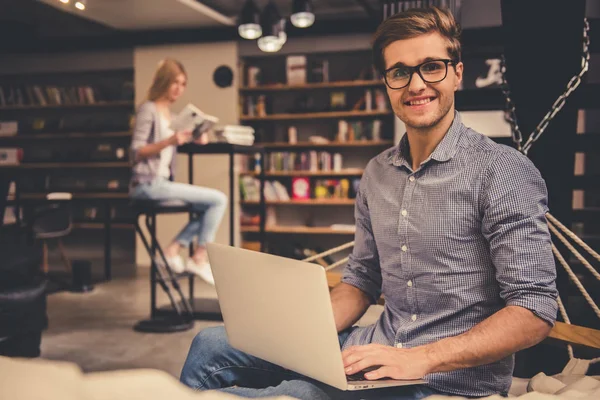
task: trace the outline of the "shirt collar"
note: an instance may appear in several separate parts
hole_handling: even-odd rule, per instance
[[[433,159],[439,162],[445,162],[451,159],[456,153],[458,149],[459,140],[464,129],[460,115],[455,109],[454,114],[454,119],[449,129],[441,141],[432,153],[423,163],[424,164]],[[398,145],[389,157],[388,161],[395,166],[399,166],[404,165],[410,168],[409,157],[409,147],[408,136],[405,134],[400,141]]]

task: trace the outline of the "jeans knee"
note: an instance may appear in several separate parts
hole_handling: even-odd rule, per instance
[[[203,358],[211,357],[215,355],[222,354],[224,349],[229,347],[226,332],[223,326],[219,326],[213,327],[206,328],[197,333],[192,342],[190,350],[190,354],[193,354]]]
[[[227,353],[227,349],[230,348],[227,338],[225,329],[222,326],[203,329],[195,336],[192,342],[185,362],[180,377],[181,382],[191,387],[198,387],[201,378],[206,373],[205,369],[218,362],[218,359]]]

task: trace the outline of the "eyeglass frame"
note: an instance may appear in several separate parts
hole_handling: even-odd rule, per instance
[[[397,90],[402,89],[410,85],[415,72],[417,73],[422,80],[426,83],[438,83],[446,79],[448,72],[448,65],[451,64],[455,66],[457,65],[459,61],[452,59],[431,59],[412,67],[410,66],[403,66],[410,71],[410,77],[406,85],[396,88],[391,86],[388,82],[387,77],[387,73],[392,70],[399,67],[396,65],[384,70],[383,76],[385,84],[392,90]],[[433,62],[440,62],[438,61],[444,62],[446,69],[444,77],[442,79],[432,82],[426,80],[422,75],[420,69],[424,65]]]

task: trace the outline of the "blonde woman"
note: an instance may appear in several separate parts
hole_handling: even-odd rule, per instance
[[[176,154],[176,147],[192,140],[192,131],[174,131],[170,129],[171,117],[170,107],[183,93],[186,87],[187,77],[184,67],[179,61],[165,58],[159,65],[148,93],[147,100],[138,108],[131,146],[134,163],[129,195],[135,200],[181,200],[191,204],[200,217],[198,219],[190,220],[165,250],[167,262],[173,271],[177,273],[188,271],[195,273],[210,284],[214,284],[212,273],[206,254],[205,243],[212,241],[223,216],[228,198],[218,190],[181,183],[173,182]],[[193,254],[185,264],[179,254],[181,249],[189,246],[197,236],[197,245]]]

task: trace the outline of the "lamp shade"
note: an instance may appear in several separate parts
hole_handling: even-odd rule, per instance
[[[281,18],[276,6],[271,0],[264,9],[260,19],[263,36],[258,41],[258,46],[262,51],[269,52],[275,52],[279,51],[287,39],[287,35],[285,33],[285,19]]]
[[[258,9],[253,0],[246,0],[241,12],[239,19],[238,32],[242,38],[251,40],[259,38],[262,34],[262,30],[260,24],[260,14]]]
[[[293,25],[298,28],[305,28],[309,27],[314,23],[315,17],[310,0],[293,0],[292,13],[290,19]]]

